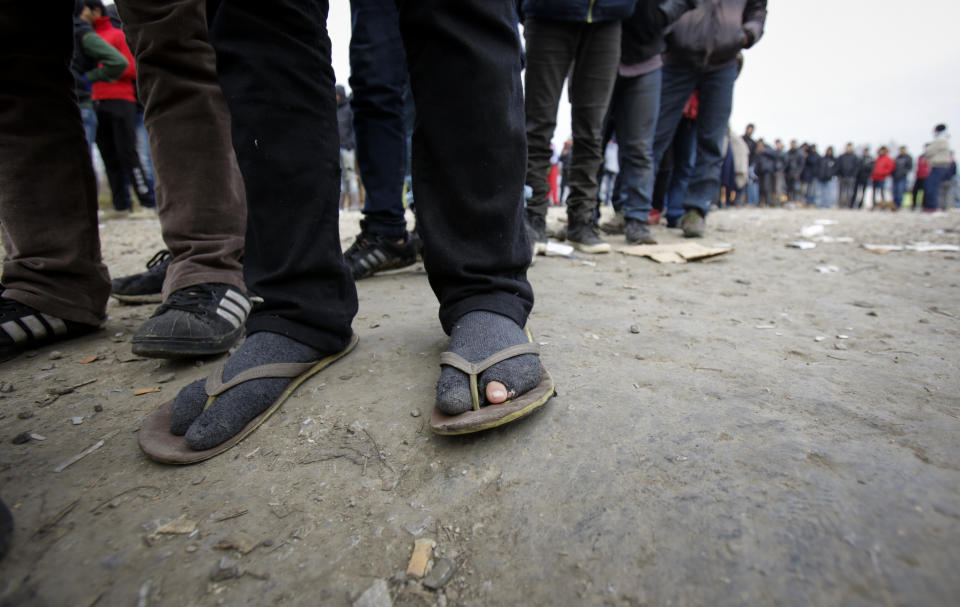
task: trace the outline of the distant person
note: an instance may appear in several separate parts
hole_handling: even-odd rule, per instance
[[[857,175],[855,197],[856,201],[855,208],[863,208],[867,194],[868,186],[875,162],[870,152],[869,147],[864,147],[861,155],[859,159],[860,163]]]
[[[755,160],[755,156],[757,149],[757,142],[753,136],[755,132],[755,126],[752,122],[746,125],[744,133],[742,137],[743,140],[747,145],[749,152],[749,161],[752,166]]]
[[[911,211],[919,210],[921,204],[921,195],[925,196],[924,192],[927,180],[931,172],[931,168],[926,156],[927,145],[925,143],[925,151],[917,159],[917,164],[912,192],[912,202]]]
[[[873,167],[871,178],[873,190],[873,195],[874,207],[882,207],[886,206],[885,191],[886,181],[894,171],[895,167],[895,162],[889,155],[889,149],[883,145],[878,151],[878,155]]]
[[[845,152],[837,159],[837,170],[839,189],[838,200],[840,208],[852,208],[856,189],[857,175],[859,170],[860,162],[855,153],[853,143],[848,143],[845,147]]]
[[[938,210],[940,203],[940,184],[949,179],[953,163],[953,153],[950,147],[949,135],[945,124],[938,124],[934,129],[934,138],[927,146],[925,154],[932,170],[927,178],[924,193],[923,211],[932,212]]]
[[[782,202],[782,198],[785,194],[786,190],[785,184],[786,164],[786,154],[783,143],[781,139],[776,139],[774,145],[773,153],[775,162],[774,183],[774,190],[775,200],[771,202],[776,206],[780,206]]]
[[[75,81],[75,90],[87,140],[92,150],[96,137],[98,123],[91,93],[91,85],[96,82],[113,82],[124,73],[129,65],[128,60],[116,49],[105,41],[96,33],[89,22],[79,16],[86,7],[79,2],[74,19],[74,49],[71,68]]]
[[[818,206],[825,208],[831,207],[835,205],[835,179],[837,172],[837,161],[833,146],[828,146],[820,160],[818,175],[818,185],[819,189],[818,200]]]
[[[356,169],[356,138],[354,133],[353,116],[350,105],[350,98],[346,95],[345,86],[337,84],[336,88],[338,128],[340,147],[341,189],[340,200],[340,208],[348,210],[360,207],[359,200],[359,184]]]
[[[803,150],[798,147],[798,143],[795,139],[791,140],[789,149],[786,153],[786,163],[785,176],[787,200],[792,202],[796,202],[800,200],[800,193],[802,182],[801,178],[805,161],[805,155]]]
[[[818,183],[818,179],[820,172],[820,164],[821,156],[817,151],[816,144],[809,144],[807,150],[802,178],[806,190],[805,197],[805,201],[807,205],[814,205],[818,203],[819,188]]]
[[[913,169],[913,158],[908,154],[906,146],[900,146],[898,155],[895,159],[895,167],[892,174],[893,182],[893,202],[897,210],[901,208],[906,188],[907,179],[910,173]]]
[[[775,191],[774,187],[775,181],[776,161],[772,150],[768,149],[764,140],[761,139],[755,142],[754,155],[754,168],[757,178],[759,186],[759,193],[758,202],[759,206],[774,206]]]

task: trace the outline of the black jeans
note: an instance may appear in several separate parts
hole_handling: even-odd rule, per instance
[[[156,206],[153,190],[146,178],[136,147],[137,110],[135,102],[118,99],[95,101],[98,124],[96,143],[103,159],[113,199],[113,205],[116,210],[128,210],[132,207],[128,188],[132,185],[141,206],[151,208]]]
[[[233,142],[247,189],[248,215],[244,269],[248,289],[265,299],[247,320],[247,332],[266,331],[281,333],[326,352],[343,348],[351,335],[350,323],[357,310],[356,288],[342,258],[338,229],[339,159],[334,82],[326,24],[327,2],[320,0],[285,0],[266,3],[243,0],[223,0],[211,9],[211,39],[217,52],[219,77],[232,114]],[[498,312],[523,325],[534,301],[526,275],[531,253],[522,220],[525,143],[515,2],[508,0],[419,0],[397,4],[418,116],[414,137],[414,184],[428,276],[440,303],[440,320],[447,333],[463,314],[477,309]]]
[[[526,95],[525,108],[526,112],[528,151],[526,183],[533,189],[533,195],[526,205],[528,214],[544,216],[548,208],[547,196],[549,189],[547,181],[551,157],[550,145],[556,125],[556,117],[564,80],[573,69],[569,80],[573,144],[570,159],[569,179],[565,183],[571,188],[566,200],[568,217],[571,223],[591,223],[597,205],[598,171],[603,161],[601,142],[603,122],[612,95],[620,53],[620,22],[585,23],[527,19],[524,32],[527,45]]]

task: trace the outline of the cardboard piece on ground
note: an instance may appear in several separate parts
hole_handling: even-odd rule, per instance
[[[714,257],[728,253],[734,249],[730,246],[718,247],[709,247],[693,242],[682,242],[673,244],[657,245],[640,245],[630,246],[619,249],[621,253],[634,256],[648,257],[659,263],[680,263]]]

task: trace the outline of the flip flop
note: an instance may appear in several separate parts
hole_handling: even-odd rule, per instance
[[[524,417],[543,405],[555,394],[555,385],[551,376],[541,364],[542,379],[536,387],[524,394],[499,404],[491,404],[481,407],[478,386],[478,376],[488,368],[502,361],[524,354],[539,354],[539,347],[534,343],[529,328],[526,332],[530,343],[515,345],[500,351],[477,363],[471,363],[459,355],[452,352],[443,352],[440,357],[440,364],[454,367],[469,376],[471,396],[474,409],[451,417],[435,407],[431,420],[431,428],[434,433],[442,435],[457,435],[478,432],[500,426]]]
[[[315,362],[301,363],[277,363],[253,367],[238,374],[228,382],[221,380],[226,358],[207,378],[205,389],[208,399],[204,409],[210,406],[218,395],[239,384],[250,380],[268,378],[294,378],[270,407],[253,419],[239,432],[227,441],[207,450],[193,450],[186,443],[184,436],[173,435],[170,430],[174,399],[163,404],[153,413],[144,419],[138,434],[138,442],[141,449],[149,458],[161,463],[182,465],[200,462],[225,452],[240,442],[267,420],[300,385],[312,376],[346,355],[357,345],[358,338],[355,334],[344,350]]]

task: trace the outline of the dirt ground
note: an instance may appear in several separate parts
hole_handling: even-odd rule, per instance
[[[131,356],[129,338],[153,309],[112,304],[104,332],[28,354],[0,366],[0,494],[15,513],[14,549],[0,567],[0,601],[5,605],[289,605],[431,605],[955,605],[960,595],[960,347],[960,253],[919,251],[869,252],[861,244],[960,243],[960,212],[932,215],[878,212],[742,209],[712,213],[704,244],[729,243],[735,251],[708,263],[666,265],[627,255],[540,258],[530,272],[538,300],[530,323],[560,393],[539,413],[507,427],[464,438],[437,438],[428,428],[439,355],[446,343],[422,266],[360,282],[359,349],[301,387],[268,423],[227,454],[190,468],[156,465],[140,454],[135,437],[141,419],[187,383],[205,376],[215,361],[164,362]],[[156,219],[121,219],[102,225],[104,256],[114,276],[136,272],[161,244]],[[417,538],[435,540],[434,567],[455,566],[452,579],[437,591],[403,575]],[[785,246],[818,220],[828,220],[816,249],[802,250]],[[345,213],[342,224],[345,244],[356,230],[357,213]],[[655,227],[660,242],[679,242],[677,231]],[[102,446],[57,473],[66,461],[102,441]],[[11,440],[25,431],[37,436],[21,445]]]

